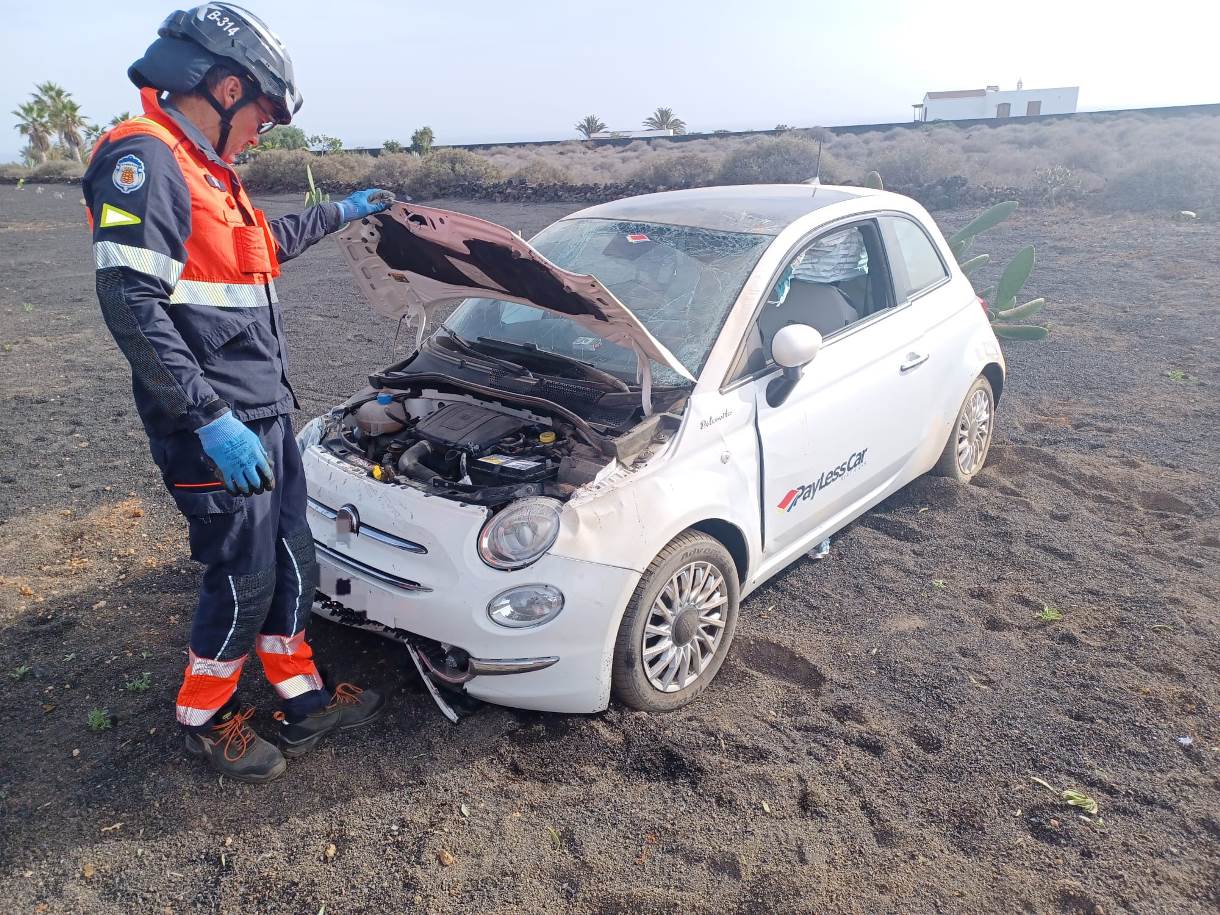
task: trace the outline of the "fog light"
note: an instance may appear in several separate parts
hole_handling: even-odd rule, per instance
[[[512,628],[525,628],[539,626],[557,616],[564,606],[564,596],[559,589],[549,585],[540,584],[516,587],[502,592],[490,601],[487,608],[489,619],[502,626]]]

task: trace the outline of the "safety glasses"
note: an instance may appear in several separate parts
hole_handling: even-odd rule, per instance
[[[264,118],[270,118],[270,120],[261,120],[256,132],[260,135],[265,134],[274,128],[278,122],[275,118],[274,112],[269,112],[267,107],[263,99],[259,99],[255,104],[259,111],[260,116]]]

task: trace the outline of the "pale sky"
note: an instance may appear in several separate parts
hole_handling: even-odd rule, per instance
[[[1220,102],[1220,82],[1213,48],[1220,31],[1220,4],[1209,2],[958,2],[746,0],[649,0],[408,2],[247,0],[290,47],[305,104],[295,122],[307,132],[337,135],[349,146],[376,146],[389,137],[407,142],[413,129],[427,123],[439,144],[575,138],[574,124],[586,114],[596,114],[613,129],[634,129],[657,106],[669,106],[695,131],[904,121],[925,91],[999,86],[1006,89],[1079,85],[1081,110]],[[146,0],[62,0],[50,7],[28,2],[6,4],[0,74],[0,111],[10,113],[39,81],[52,80],[68,88],[90,118],[104,123],[122,110],[138,110],[138,98],[124,71],[153,38],[170,5]],[[23,141],[10,124],[0,135],[0,161],[15,161]]]

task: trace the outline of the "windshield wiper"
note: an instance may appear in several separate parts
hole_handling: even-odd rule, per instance
[[[516,343],[481,336],[475,341],[477,345],[533,356],[543,360],[552,360],[575,366],[588,377],[609,385],[618,391],[629,392],[631,388],[623,380],[588,363],[568,356],[541,349],[532,343]]]
[[[447,338],[456,349],[478,360],[501,367],[516,377],[535,379],[533,373],[527,368],[512,362],[494,357],[480,351],[446,325],[442,323],[438,328],[445,332]]]

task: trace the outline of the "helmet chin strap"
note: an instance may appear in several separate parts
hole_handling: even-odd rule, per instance
[[[221,104],[205,86],[201,94],[219,115],[220,131],[215,151],[217,155],[223,158],[226,144],[232,127],[232,119],[241,108],[253,102],[259,96],[259,91],[249,86],[246,81],[242,79],[243,94],[233,105],[226,109]]]

